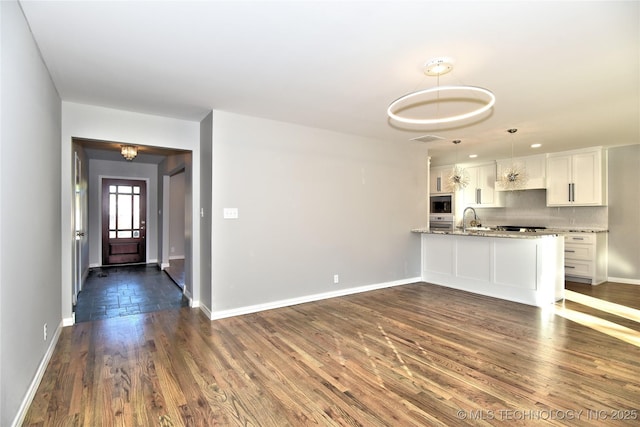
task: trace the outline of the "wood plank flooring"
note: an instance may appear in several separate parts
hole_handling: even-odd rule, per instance
[[[210,322],[197,310],[186,308],[83,323],[65,328],[25,421],[26,426],[306,426],[442,426],[475,425],[639,425],[640,414],[640,348],[555,314],[553,306],[544,309],[503,301],[428,284],[418,283]],[[632,295],[637,301],[640,287]]]

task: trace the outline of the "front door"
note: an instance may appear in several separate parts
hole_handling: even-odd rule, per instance
[[[146,182],[138,180],[114,179],[103,178],[102,183],[102,261],[103,265],[131,263],[146,263]]]

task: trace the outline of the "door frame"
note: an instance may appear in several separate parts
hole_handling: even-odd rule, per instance
[[[150,231],[148,217],[150,205],[150,198],[149,193],[150,179],[145,177],[118,176],[108,175],[98,175],[98,180],[99,214],[98,222],[99,230],[102,230],[103,224],[102,212],[103,206],[103,191],[102,187],[103,179],[112,179],[133,180],[144,181],[147,189],[147,195],[145,203],[145,209],[147,213],[146,236],[147,236],[144,240],[145,250],[145,255],[144,264],[148,263],[149,257],[149,248],[148,243],[149,239],[148,237]],[[106,267],[110,265],[103,264],[103,240],[102,233],[100,233],[99,254],[100,265]]]
[[[188,247],[189,253],[192,257],[187,269],[191,280],[191,287],[187,291],[193,307],[201,307],[201,287],[212,288],[209,280],[202,282],[202,260],[201,253],[204,242],[210,238],[210,230],[205,240],[201,235],[201,218],[205,213],[201,205],[202,188],[206,188],[210,194],[211,180],[201,181],[201,164],[205,157],[201,150],[202,139],[197,122],[191,123],[158,117],[149,116],[144,119],[134,113],[117,110],[102,109],[70,103],[63,105],[63,115],[61,143],[62,156],[61,172],[62,186],[60,195],[62,204],[60,233],[61,245],[61,300],[62,326],[70,326],[74,324],[72,297],[73,243],[73,143],[82,144],[86,141],[114,143],[113,129],[118,129],[119,141],[136,141],[136,145],[146,145],[169,150],[179,150],[185,153],[184,163],[188,172],[188,204],[190,223],[188,229],[189,234]],[[96,219],[93,205],[96,191],[100,197],[101,190],[95,188],[95,178],[100,175],[116,178],[131,178],[114,175],[123,173],[106,171],[88,176],[87,188],[88,206],[88,232],[83,254],[84,259],[89,261],[85,277],[90,268],[97,268],[101,259],[101,245],[98,237],[94,235],[95,228],[94,221],[100,226],[101,218]],[[154,239],[159,239],[160,231],[157,224],[148,224]],[[161,196],[152,190],[148,194],[147,204],[156,196],[158,201]],[[148,233],[147,256],[153,257],[149,250],[151,242]],[[204,271],[210,271],[210,263],[204,263]],[[211,125],[212,113],[204,120]],[[207,218],[210,214],[209,204],[205,207]],[[88,155],[85,160],[88,164],[94,158]],[[211,136],[210,128],[207,135]]]
[[[77,297],[82,288],[84,276],[82,258],[83,247],[86,241],[86,228],[87,224],[85,224],[86,194],[83,190],[82,167],[82,159],[76,150],[74,150],[73,168],[74,190],[72,199],[73,211],[72,222],[73,220],[72,241],[72,304],[75,306],[77,302]]]

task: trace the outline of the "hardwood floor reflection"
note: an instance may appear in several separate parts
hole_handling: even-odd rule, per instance
[[[594,286],[587,284],[575,282],[566,282],[565,288],[577,292],[590,296],[636,309],[640,309],[640,286],[636,285],[610,282],[606,282],[600,285]]]
[[[64,328],[53,356],[28,413],[24,425],[116,425],[137,426],[160,425],[371,426],[538,425],[532,417],[541,416],[547,425],[602,425],[602,420],[587,416],[587,411],[626,411],[627,422],[636,423],[640,393],[640,348],[554,314],[553,307],[542,309],[427,284],[419,283],[272,310],[210,322],[198,310],[187,308],[84,323]],[[574,418],[549,418],[550,412]]]

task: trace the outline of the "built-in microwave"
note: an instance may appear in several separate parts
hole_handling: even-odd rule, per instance
[[[430,196],[430,214],[440,214],[438,215],[447,214],[454,214],[454,199],[453,194],[440,194]]]

